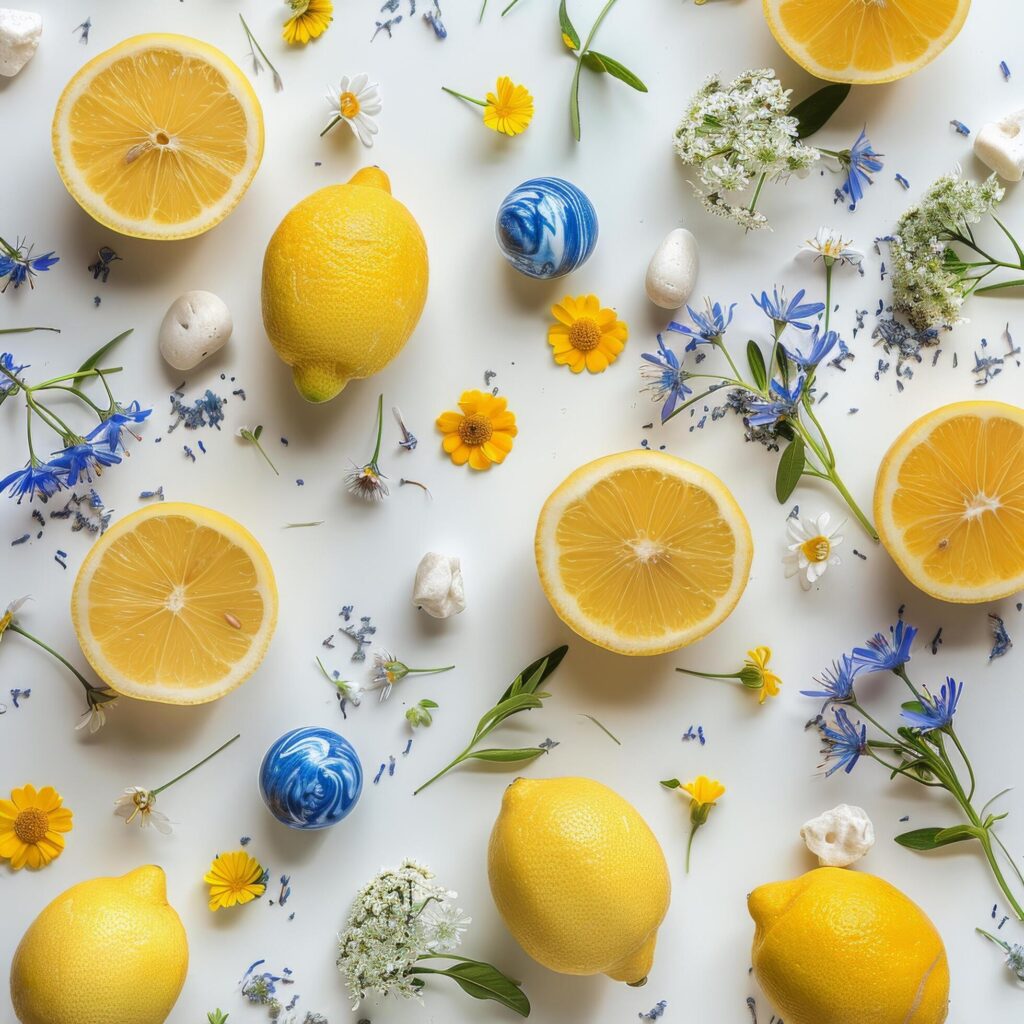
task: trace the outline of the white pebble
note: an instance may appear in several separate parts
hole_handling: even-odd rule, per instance
[[[699,265],[697,241],[692,233],[684,228],[676,228],[667,235],[655,251],[650,261],[645,278],[645,288],[648,298],[657,306],[667,309],[677,309],[687,301],[695,286]]]
[[[226,304],[218,296],[206,291],[196,290],[184,293],[172,303],[163,320],[159,333],[159,347],[161,355],[176,370],[190,370],[224,346],[230,337],[233,329],[231,314]]]
[[[820,866],[846,867],[861,859],[875,843],[875,835],[873,825],[866,812],[860,807],[845,804],[841,804],[804,823],[799,833],[810,852],[817,856]]]
[[[459,558],[428,551],[421,560],[417,568],[413,592],[412,603],[434,618],[446,618],[463,611],[466,606],[463,580]]]
[[[978,159],[1002,178],[1009,181],[1020,181],[1024,175],[1024,110],[1018,110],[996,122],[985,124],[975,137],[974,152]]]
[[[42,32],[42,17],[39,13],[4,8],[0,8],[0,76],[15,77],[36,53]]]

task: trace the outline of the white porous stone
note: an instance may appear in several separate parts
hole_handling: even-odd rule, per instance
[[[1024,109],[1013,112],[997,122],[986,123],[976,135],[973,148],[975,155],[987,166],[1003,179],[1010,181],[1020,181],[1024,175]]]
[[[466,605],[463,580],[459,558],[428,551],[421,560],[417,568],[413,592],[412,603],[434,618],[446,618],[463,611]]]
[[[801,836],[810,852],[818,856],[820,866],[846,867],[861,859],[875,843],[875,836],[873,825],[863,808],[845,804],[841,804],[804,823],[800,831]]]
[[[189,370],[220,349],[228,341],[233,329],[231,314],[226,304],[216,295],[206,291],[196,290],[184,293],[172,303],[163,320],[159,333],[159,347],[161,355],[176,370]]]
[[[686,228],[676,228],[667,235],[655,251],[650,261],[645,278],[645,288],[648,298],[657,306],[667,309],[677,309],[687,301],[695,285],[699,266],[698,247],[694,235]]]
[[[0,76],[15,77],[34,55],[37,49],[42,32],[42,16],[37,13],[5,8],[0,8]]]

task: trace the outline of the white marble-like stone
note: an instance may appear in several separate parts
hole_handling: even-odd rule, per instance
[[[659,307],[667,309],[678,309],[687,301],[695,286],[699,265],[698,246],[694,235],[686,228],[676,228],[667,235],[657,248],[649,263],[645,280],[645,288],[648,298]]]
[[[1024,175],[1024,108],[1010,114],[998,121],[985,124],[977,134],[973,146],[975,155],[988,167],[1003,179],[1010,181],[1020,181]]]
[[[38,13],[0,7],[0,76],[15,77],[36,53],[42,32],[42,16]]]
[[[232,334],[233,326],[230,310],[220,298],[211,292],[197,290],[184,293],[172,303],[163,320],[159,333],[159,347],[161,355],[176,370],[190,370],[224,346]]]
[[[805,823],[799,832],[809,851],[816,855],[821,866],[846,867],[861,859],[875,843],[875,835],[873,825],[866,812],[860,807],[844,804],[840,804]]]
[[[413,592],[412,603],[434,618],[446,618],[463,611],[466,606],[463,577],[459,557],[443,555],[435,552],[428,552],[421,560],[417,568]]]

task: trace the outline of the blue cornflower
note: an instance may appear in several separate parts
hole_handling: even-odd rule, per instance
[[[824,699],[823,710],[827,704],[849,702],[854,698],[854,684],[856,676],[861,669],[848,654],[843,654],[841,662],[833,662],[833,666],[823,672],[821,677],[814,680],[822,689],[818,690],[801,690],[801,694],[810,697]]]
[[[75,487],[81,475],[91,484],[93,469],[99,475],[105,467],[122,462],[121,458],[115,453],[93,445],[83,440],[56,453],[49,463],[50,467],[65,476],[65,481],[68,487]]]
[[[825,746],[821,750],[827,761],[835,759],[835,763],[825,771],[826,778],[842,768],[848,774],[852,771],[860,756],[867,752],[867,727],[861,723],[853,724],[844,708],[837,708],[834,713],[836,729],[823,724],[820,728]]]
[[[123,431],[127,431],[138,440],[142,438],[132,430],[129,424],[142,422],[152,413],[151,409],[142,410],[138,402],[134,401],[126,407],[120,406],[87,435],[87,441],[106,444],[111,453],[116,453],[119,447],[124,449]]]
[[[16,365],[12,353],[4,352],[0,354],[0,364],[7,373],[0,374],[0,396],[5,395],[14,389],[17,385],[6,375],[9,374],[16,376],[28,367],[29,364]]]
[[[925,687],[926,696],[919,701],[920,710],[912,710],[906,709],[901,712],[902,717],[923,734],[938,729],[944,729],[951,725],[963,687],[963,682],[958,683],[951,677],[947,677],[947,681],[941,688],[939,696],[932,696]]]
[[[792,389],[788,390],[783,384],[773,379],[770,386],[770,393],[777,397],[773,399],[754,399],[746,403],[746,420],[749,426],[756,427],[773,426],[783,419],[793,416],[802,393],[805,378],[801,375]]]
[[[38,273],[47,271],[60,259],[51,251],[37,257],[32,256],[33,247],[20,240],[16,246],[12,246],[0,237],[0,280],[7,278],[0,293],[4,292],[13,283],[15,290],[27,281],[34,288],[32,278]]]
[[[847,175],[842,190],[850,199],[849,210],[854,210],[857,204],[863,197],[863,187],[865,183],[872,184],[871,174],[876,173],[884,167],[880,158],[885,154],[875,153],[863,129],[857,139],[842,161]]]
[[[0,480],[0,491],[10,486],[9,497],[17,497],[19,505],[27,493],[30,503],[37,494],[44,503],[52,495],[61,489],[63,483],[51,465],[40,465],[30,462],[28,466],[12,473]]]
[[[801,303],[806,291],[801,288],[787,305],[784,290],[773,286],[773,299],[769,299],[766,292],[762,291],[760,299],[753,295],[751,297],[757,306],[772,320],[778,325],[789,324],[800,330],[809,330],[812,325],[803,318],[816,316],[825,310],[824,303]]]
[[[662,403],[661,419],[663,423],[672,415],[678,402],[693,391],[686,383],[688,373],[680,365],[679,360],[675,353],[665,345],[663,335],[657,334],[658,354],[643,353],[642,357],[649,365],[641,368],[642,377],[648,381],[647,390],[653,391],[653,401]]]
[[[732,303],[726,312],[720,303],[705,299],[705,313],[699,313],[687,304],[687,312],[696,329],[675,321],[669,323],[668,330],[686,335],[691,339],[686,347],[686,351],[694,351],[699,344],[717,343],[724,334],[732,318],[736,303]]]
[[[790,360],[802,369],[815,367],[827,357],[839,340],[838,333],[830,330],[822,333],[819,325],[815,324],[810,339],[810,351],[805,356],[800,349],[791,349],[783,344],[783,349]]]
[[[894,626],[890,626],[891,639],[878,632],[868,642],[866,647],[855,648],[852,653],[854,661],[859,667],[871,672],[889,670],[894,672],[910,660],[910,649],[918,628],[908,625],[901,619]]]

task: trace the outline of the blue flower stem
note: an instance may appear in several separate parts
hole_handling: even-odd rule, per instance
[[[831,291],[833,268],[833,259],[825,258],[826,287],[824,333],[828,334],[831,308]]]
[[[97,415],[101,422],[105,419],[104,411],[83,392],[78,388],[72,386],[62,385],[51,385],[44,390],[59,390],[73,394],[77,398],[92,409]]]
[[[486,102],[482,100],[471,97],[444,86],[441,86],[442,91],[461,99],[485,108]]]
[[[31,407],[26,404],[26,432],[30,463],[34,466],[38,464],[38,460],[34,450],[32,435],[32,419],[33,413]]]
[[[62,383],[71,380],[78,380],[90,377],[122,372],[123,366],[100,369],[96,368],[62,375],[42,382],[31,387],[30,390],[34,391],[39,390],[44,390],[55,384]]]
[[[184,778],[209,761],[227,747],[240,738],[240,734],[237,734],[227,741],[211,753],[188,769],[161,786],[154,789],[151,792],[154,796],[162,792],[177,782]]]
[[[954,729],[951,725],[948,730],[948,734],[956,747],[967,769],[970,782],[970,786],[967,796],[968,802],[972,800],[976,790],[976,780],[974,770],[966,752]]]
[[[721,337],[719,336],[714,343],[722,352],[725,356],[729,364],[735,379],[743,381],[743,377]],[[749,388],[744,381],[743,386]]]
[[[107,371],[103,370],[97,370],[96,373],[107,395],[109,403],[108,410],[108,415],[112,414],[117,409],[117,403],[107,382],[105,375]]]
[[[779,365],[778,355],[780,344],[780,340],[786,326],[785,322],[774,321],[774,339],[770,359],[768,366],[768,378],[769,384]],[[788,379],[788,360],[782,363],[783,369],[784,383],[788,391],[789,382]],[[768,389],[766,384],[765,396],[767,397]]]

